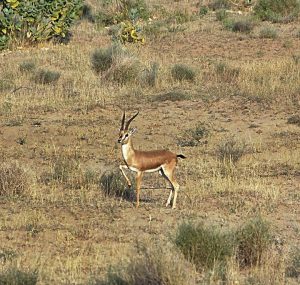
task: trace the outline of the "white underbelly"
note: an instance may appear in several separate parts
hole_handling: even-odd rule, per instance
[[[161,169],[161,166],[153,169],[149,169],[142,172],[152,173],[150,172],[155,172]],[[138,172],[139,170],[137,168],[130,166],[129,165],[129,169],[133,171]]]

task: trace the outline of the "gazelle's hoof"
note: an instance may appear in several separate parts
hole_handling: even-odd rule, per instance
[[[170,203],[166,203],[165,206],[166,208],[169,207]]]
[[[176,206],[172,206],[172,209],[176,209]]]

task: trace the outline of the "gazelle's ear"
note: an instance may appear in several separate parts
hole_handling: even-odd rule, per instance
[[[137,130],[137,128],[131,128],[129,132],[130,135],[134,134]]]

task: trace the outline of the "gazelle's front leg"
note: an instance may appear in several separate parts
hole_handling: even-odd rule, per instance
[[[119,167],[124,177],[125,178],[129,188],[130,186],[131,188],[131,182],[127,176],[126,175],[124,171],[124,169],[128,169],[127,165],[120,165]]]
[[[140,190],[141,182],[143,174],[143,172],[139,171],[137,172],[136,181],[136,208],[140,207],[139,206],[139,202]]]

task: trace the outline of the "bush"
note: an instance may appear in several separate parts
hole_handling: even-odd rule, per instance
[[[270,228],[269,224],[260,217],[251,220],[239,229],[237,230],[236,235],[237,259],[241,267],[256,265],[260,264],[262,260],[263,254],[268,250],[271,243],[271,239]]]
[[[153,101],[161,101],[159,102],[168,101],[180,101],[187,100],[191,97],[189,95],[181,91],[171,91],[166,93],[160,94],[158,95],[153,98]]]
[[[22,271],[16,268],[10,268],[8,271],[0,273],[0,285],[33,285],[37,284],[38,279],[38,275],[36,271],[28,272]]]
[[[41,0],[33,1],[3,0],[3,8],[0,14],[0,49],[22,44],[27,43],[35,43],[51,39],[57,37],[62,38],[66,37],[72,24],[79,16],[82,6],[82,0],[68,0],[64,1],[60,0],[50,1],[45,1]]]
[[[175,64],[172,69],[171,72],[173,79],[180,81],[186,80],[190,81],[194,81],[196,74],[194,70],[188,66],[187,65],[179,64]]]
[[[250,19],[241,19],[239,20],[233,21],[231,29],[234,32],[238,32],[249,33],[253,30],[254,26],[254,24],[252,20]]]
[[[22,195],[29,187],[29,179],[27,173],[16,162],[11,162],[13,163],[1,163],[0,168],[0,196],[9,196]]]
[[[255,6],[254,7],[254,14],[258,16],[261,20],[266,20],[276,22],[283,22],[288,20],[292,20],[293,18],[299,14],[300,6],[300,4],[298,0],[258,0]]]
[[[92,67],[96,73],[98,73],[103,72],[107,70],[111,67],[113,60],[114,51],[114,47],[112,45],[111,47],[105,48],[97,49],[92,53],[91,60]]]
[[[227,259],[233,255],[234,250],[234,246],[233,241],[229,234],[222,233],[212,228],[206,228],[201,224],[197,225],[193,225],[189,223],[184,223],[180,225],[175,238],[175,243],[182,252],[187,259],[195,264],[198,270],[202,268],[202,267],[212,269],[215,265],[220,264],[226,263]]]
[[[33,79],[34,79],[35,83],[42,84],[47,84],[56,83],[60,77],[60,73],[58,72],[53,71],[44,69],[39,69],[36,73]]]
[[[235,138],[231,137],[232,138],[228,138],[220,143],[217,148],[216,152],[218,159],[226,163],[236,163],[246,152],[246,144],[243,142],[238,142]]]
[[[202,139],[207,137],[209,135],[209,131],[206,124],[202,122],[199,122],[196,127],[192,129],[189,129],[184,132],[183,136],[178,139],[177,144],[182,147],[191,146],[191,147],[196,146],[202,143]]]
[[[32,61],[23,61],[19,66],[19,70],[23,73],[31,72],[35,70],[36,66],[34,62]]]
[[[144,245],[139,245],[138,254],[130,258],[128,264],[110,267],[107,273],[105,280],[91,280],[89,284],[92,285],[164,285],[182,285],[184,284],[195,285],[195,272],[190,264],[186,261],[180,255],[175,252],[173,248],[163,247],[155,245],[148,246]]]
[[[264,38],[275,39],[277,36],[277,30],[272,27],[265,27],[260,30],[260,38]]]
[[[132,186],[129,189],[125,179],[120,170],[115,170],[113,171],[107,171],[102,174],[100,178],[99,184],[102,191],[103,191],[106,196],[117,197],[123,197],[126,199],[131,199],[134,197],[134,193],[133,189],[136,187],[135,184],[135,180],[131,179]]]

